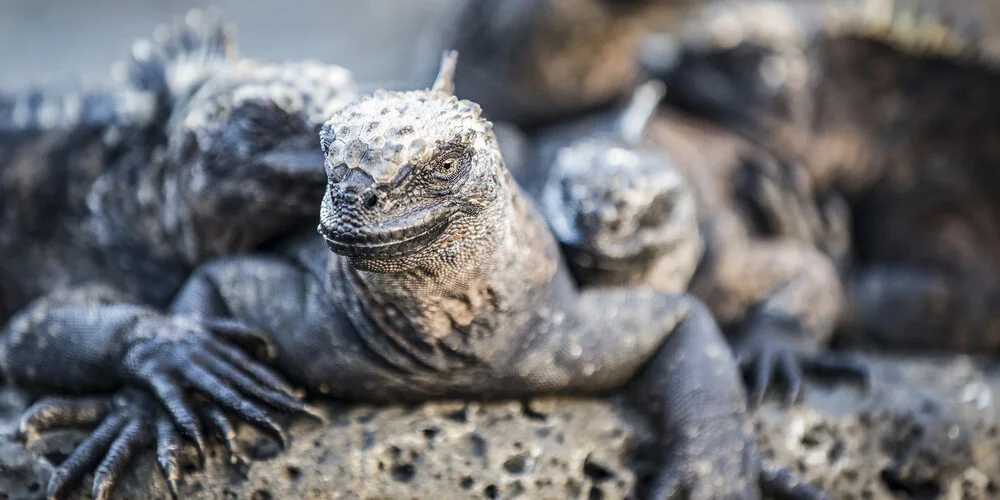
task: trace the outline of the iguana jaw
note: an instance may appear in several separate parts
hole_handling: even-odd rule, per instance
[[[575,267],[589,270],[613,272],[626,272],[647,267],[651,261],[658,258],[662,254],[668,252],[667,245],[629,245],[633,247],[620,252],[609,252],[605,249],[595,250],[590,244],[569,244],[563,243],[563,249],[568,261]]]
[[[397,259],[416,254],[432,245],[447,229],[452,219],[452,211],[443,207],[425,210],[421,214],[378,227],[354,228],[344,224],[333,227],[329,224],[321,224],[319,230],[332,252],[349,258],[356,257],[366,259]]]

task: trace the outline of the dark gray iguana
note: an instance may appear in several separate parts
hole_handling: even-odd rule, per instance
[[[681,43],[678,62],[660,73],[671,89],[668,101],[739,133],[783,155],[797,158],[817,192],[832,191],[845,197],[854,215],[855,266],[851,274],[844,332],[887,347],[947,348],[979,353],[1000,353],[1000,288],[1000,195],[1000,4],[990,1],[866,1],[796,3],[783,1],[751,2],[715,7],[694,18]]]
[[[95,494],[103,499],[133,454],[144,444],[156,441],[158,458],[172,492],[177,490],[180,429],[196,428],[197,406],[211,403],[205,414],[231,427],[219,409],[227,410],[277,435],[279,430],[262,406],[293,407],[290,391],[271,372],[219,338],[252,338],[254,329],[271,332],[277,368],[295,381],[324,394],[349,400],[394,403],[446,397],[519,398],[548,393],[601,394],[627,386],[662,433],[661,466],[651,498],[757,498],[757,481],[801,499],[822,496],[781,469],[760,465],[733,356],[706,307],[692,296],[626,288],[581,291],[574,285],[544,220],[505,168],[490,122],[481,118],[479,105],[453,96],[451,81],[458,53],[446,53],[433,89],[404,92],[375,91],[336,113],[324,126],[321,135],[329,184],[320,208],[320,237],[306,232],[272,253],[222,258],[199,267],[165,312],[119,303],[107,295],[68,297],[61,301],[40,301],[13,320],[0,341],[0,354],[13,382],[56,389],[108,393],[125,384],[145,391],[123,393],[116,407],[99,398],[42,400],[25,416],[24,429],[32,435],[59,426],[99,423],[97,429],[61,466],[49,487],[55,497],[64,493],[88,470],[96,466]],[[204,396],[200,404],[186,397],[181,390],[189,387]],[[58,367],[38,362],[43,357],[61,359]],[[149,389],[159,402],[142,395]]]
[[[751,372],[752,401],[761,402],[774,374],[787,386],[787,400],[797,399],[802,382],[800,366],[856,377],[865,375],[865,367],[823,349],[842,310],[842,285],[832,259],[814,246],[814,242],[830,243],[829,254],[842,255],[849,244],[845,239],[849,215],[835,202],[794,218],[814,221],[807,229],[823,229],[822,234],[798,234],[775,217],[756,212],[739,181],[748,168],[770,167],[778,161],[737,137],[703,123],[664,112],[654,115],[663,94],[662,84],[650,82],[638,87],[628,107],[607,116],[594,116],[538,132],[519,153],[526,158],[516,172],[537,198],[577,280],[588,286],[622,286],[649,285],[662,292],[678,293],[689,291],[706,303],[722,326],[733,334],[738,358]]]
[[[494,122],[507,121],[526,128],[547,124],[609,105],[625,98],[639,77],[641,40],[648,25],[681,18],[692,6],[705,0],[477,0],[468,2],[455,22],[450,44],[463,54],[463,63],[456,73],[456,95],[480,103]]]
[[[128,60],[117,68],[115,82],[102,88],[60,94],[45,90],[0,96],[0,324],[35,297],[89,281],[100,281],[149,304],[164,306],[199,262],[224,254],[248,250],[312,217],[325,185],[317,133],[324,118],[356,95],[351,75],[343,68],[311,62],[264,63],[236,57],[230,28],[210,14],[193,11],[181,22],[159,28],[153,41],[137,41]]]

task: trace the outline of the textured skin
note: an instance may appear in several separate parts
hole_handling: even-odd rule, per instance
[[[481,104],[492,121],[507,121],[525,127],[548,123],[604,106],[626,96],[638,77],[641,36],[647,25],[663,23],[681,17],[696,0],[478,0],[468,2],[454,25],[451,46],[463,53],[463,63],[456,73],[456,94]]]
[[[47,334],[55,337],[45,351],[66,357],[44,380],[96,391],[131,380],[148,385],[184,429],[186,400],[176,389],[185,381],[211,400],[268,431],[273,421],[257,414],[259,402],[292,410],[292,404],[273,405],[279,387],[267,382],[268,372],[257,363],[236,362],[236,370],[256,383],[241,384],[228,367],[214,368],[214,363],[233,359],[207,341],[207,330],[251,337],[244,325],[272,333],[275,361],[280,370],[308,388],[348,400],[382,402],[419,401],[440,397],[515,398],[548,393],[601,394],[626,387],[662,434],[662,468],[649,498],[757,498],[757,477],[803,499],[820,495],[790,480],[788,473],[760,467],[733,356],[707,308],[692,296],[626,288],[580,291],[575,287],[544,220],[504,167],[491,123],[480,117],[479,105],[453,97],[451,83],[456,53],[447,54],[433,89],[405,92],[375,92],[336,112],[320,133],[330,183],[321,206],[320,238],[308,232],[279,246],[274,253],[223,258],[201,266],[177,295],[166,316],[149,309],[79,296],[41,314],[28,310],[14,322],[17,341],[4,350],[16,381],[39,381],[33,347]],[[76,452],[85,458],[113,441],[128,449],[142,440],[100,429]],[[74,477],[98,461],[71,457],[61,477]],[[176,468],[169,467],[173,439],[160,440],[165,474],[176,481]],[[113,430],[125,428],[123,408],[100,424]],[[84,348],[66,346],[79,334],[96,339]],[[104,463],[120,468],[129,456],[109,454]],[[50,490],[62,492],[71,481],[63,481]],[[101,379],[90,376],[105,366]]]
[[[321,198],[324,181],[316,133],[324,118],[355,96],[350,73],[339,67],[307,62],[267,64],[237,58],[229,28],[215,18],[193,10],[184,21],[161,27],[152,40],[137,41],[128,60],[115,68],[116,83],[107,89],[59,94],[44,90],[0,98],[0,325],[34,297],[89,281],[101,281],[148,303],[164,306],[196,265],[209,258],[254,247],[298,223],[314,219],[314,205]]]
[[[815,190],[839,192],[848,202],[855,218],[856,267],[848,291],[849,306],[844,331],[863,335],[852,340],[902,347],[937,348],[996,353],[1000,347],[997,311],[1000,229],[997,200],[1000,165],[1000,73],[998,69],[1000,10],[995,2],[868,2],[884,9],[860,9],[851,1],[838,11],[812,9],[789,2],[767,2],[767,11],[783,30],[765,29],[760,4],[709,10],[692,28],[678,65],[665,75],[675,103],[787,155],[799,158]]]
[[[562,247],[576,279],[588,286],[649,285],[660,291],[674,293],[689,291],[706,302],[720,324],[732,335],[740,359],[751,375],[749,382],[757,402],[765,395],[773,373],[786,387],[786,398],[796,400],[802,381],[799,366],[843,367],[843,375],[864,375],[859,366],[833,360],[823,350],[843,309],[843,290],[834,263],[810,239],[755,208],[754,199],[761,191],[784,190],[784,184],[770,183],[763,186],[745,186],[742,179],[750,169],[776,168],[777,161],[738,137],[711,126],[664,111],[657,112],[658,99],[650,98],[651,82],[638,88],[630,106],[612,116],[596,116],[538,133],[521,173],[529,186],[535,186],[542,210]],[[848,213],[811,206],[815,223],[809,229],[824,228],[821,241],[833,243],[835,234],[847,235]],[[841,236],[838,251],[850,245]]]

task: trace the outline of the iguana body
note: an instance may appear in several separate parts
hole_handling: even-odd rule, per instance
[[[42,91],[4,97],[0,103],[0,325],[32,299],[57,290],[92,281],[102,282],[150,304],[166,305],[191,270],[204,260],[228,253],[247,250],[301,222],[312,220],[314,204],[320,199],[324,180],[316,133],[325,116],[355,96],[350,74],[342,68],[314,63],[265,64],[235,57],[234,41],[223,23],[194,11],[184,22],[162,28],[156,42],[137,41],[115,84],[103,89],[61,94]]]
[[[480,103],[491,120],[511,122],[523,127],[532,127],[550,123],[606,106],[626,97],[639,78],[642,35],[649,25],[668,23],[681,18],[697,0],[478,0],[468,2],[454,25],[451,44],[463,54],[463,63],[456,74],[456,95]]]
[[[856,267],[852,275],[845,332],[863,334],[870,340],[897,347],[951,348],[979,352],[996,352],[1000,345],[996,311],[1000,273],[1000,210],[997,195],[1000,190],[1000,118],[1000,34],[995,28],[1000,17],[996,2],[868,2],[827,3],[756,2],[710,10],[693,22],[678,65],[666,75],[672,101],[787,156],[799,158],[815,190],[837,192],[847,200],[855,218]],[[784,30],[764,28],[766,23],[788,27]]]
[[[708,125],[664,111],[655,114],[661,94],[652,82],[639,86],[628,108],[605,116],[598,115],[541,131],[534,138],[519,173],[539,201],[577,279],[587,286],[651,286],[660,291],[675,293],[688,291],[705,301],[723,327],[732,333],[739,355],[747,365],[757,365],[750,382],[758,402],[768,387],[773,372],[786,384],[789,398],[796,398],[801,384],[799,365],[839,368],[842,373],[860,375],[864,370],[851,363],[837,362],[822,350],[842,310],[842,289],[833,260],[812,243],[830,243],[830,254],[845,254],[848,214],[834,203],[798,217],[815,219],[809,230],[823,229],[821,234],[796,232],[798,228],[784,226],[779,214],[760,214],[753,198],[761,191],[785,186],[743,186],[748,169],[774,168],[775,160],[746,141]],[[775,196],[794,196],[799,193],[778,192]]]
[[[29,434],[55,426],[104,420],[98,430],[68,459],[49,487],[60,495],[87,469],[98,466],[94,492],[102,498],[137,447],[153,440],[152,422],[158,421],[158,455],[170,485],[177,485],[177,437],[166,415],[187,429],[196,411],[177,388],[187,385],[201,392],[212,405],[232,411],[268,430],[276,428],[258,406],[261,402],[287,409],[295,407],[281,384],[255,362],[217,344],[215,334],[243,339],[253,334],[241,324],[272,333],[277,366],[296,381],[320,392],[351,400],[384,402],[423,401],[437,397],[516,398],[548,393],[602,394],[628,385],[662,434],[662,469],[650,495],[655,498],[756,498],[758,473],[772,486],[784,476],[771,468],[761,472],[733,357],[706,307],[690,295],[657,293],[647,289],[577,290],[547,225],[504,167],[491,123],[481,117],[479,105],[452,96],[451,80],[457,55],[449,54],[432,89],[407,92],[375,92],[338,111],[324,126],[321,137],[329,182],[320,213],[320,237],[307,233],[286,243],[274,253],[220,259],[200,267],[171,303],[171,316],[101,297],[42,302],[13,321],[0,349],[13,380],[28,384],[99,390],[130,381],[151,388],[168,411],[137,396],[115,410],[96,412],[79,401],[43,401],[24,420]],[[33,364],[42,352],[67,358],[63,369],[38,371]],[[47,334],[60,340],[83,334],[94,340],[82,347],[56,341],[39,350],[36,343]],[[807,499],[819,495],[805,484],[785,483],[782,489]],[[86,360],[105,359],[100,385]]]

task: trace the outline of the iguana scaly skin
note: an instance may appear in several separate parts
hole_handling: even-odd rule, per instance
[[[785,384],[787,400],[796,400],[802,383],[801,367],[834,369],[842,375],[861,376],[866,371],[856,363],[834,357],[823,350],[843,307],[842,287],[832,259],[812,245],[808,234],[797,234],[767,214],[756,212],[753,202],[758,192],[784,188],[783,184],[746,187],[741,180],[747,169],[772,168],[776,160],[740,138],[704,123],[657,110],[663,90],[659,82],[648,82],[637,89],[629,106],[608,116],[596,116],[539,132],[534,138],[534,151],[520,171],[528,184],[536,187],[541,208],[564,252],[575,277],[586,286],[651,286],[660,291],[674,293],[689,291],[706,302],[715,317],[732,335],[738,357],[748,370],[754,401],[760,403],[774,375]],[[847,212],[813,207],[813,213],[797,215],[816,219],[810,229],[825,228],[821,240],[832,242],[847,233]],[[842,237],[836,251],[841,254],[846,244]]]
[[[463,53],[463,62],[456,73],[456,94],[481,104],[491,120],[512,122],[524,128],[553,122],[607,105],[626,97],[638,78],[642,35],[649,25],[668,23],[683,16],[698,0],[477,0],[467,2],[453,29],[451,45]]]
[[[89,281],[100,281],[149,304],[165,306],[191,270],[204,260],[231,252],[247,250],[301,222],[311,220],[325,182],[316,134],[324,118],[355,96],[351,74],[340,67],[308,62],[266,64],[235,57],[235,44],[226,25],[213,16],[194,11],[183,21],[161,27],[152,41],[137,41],[128,60],[116,67],[115,82],[102,89],[57,94],[49,90],[0,97],[0,324],[35,297]]]
[[[849,308],[843,331],[864,335],[868,341],[899,347],[949,348],[977,352],[997,352],[1000,346],[997,316],[1000,234],[1000,147],[1000,5],[995,2],[894,2],[872,1],[831,3],[753,2],[710,10],[694,20],[677,65],[664,75],[674,102],[784,154],[799,158],[816,191],[832,190],[845,196],[854,214],[857,265],[848,288]]]
[[[775,468],[760,467],[734,359],[708,309],[692,296],[627,288],[581,291],[574,286],[545,221],[505,168],[491,124],[481,117],[479,105],[453,96],[451,82],[458,54],[445,54],[439,76],[431,89],[405,92],[376,91],[334,114],[320,132],[329,182],[320,210],[319,236],[307,233],[291,240],[275,253],[223,258],[201,266],[174,299],[168,316],[146,308],[81,297],[39,304],[14,320],[0,351],[14,381],[97,391],[123,384],[151,388],[160,403],[129,394],[116,409],[74,400],[43,401],[26,415],[24,428],[30,435],[58,425],[102,421],[97,431],[68,458],[49,487],[57,495],[66,491],[82,473],[96,465],[95,494],[105,499],[109,487],[140,445],[156,440],[161,465],[170,485],[176,485],[178,441],[171,419],[183,429],[194,426],[197,405],[180,393],[180,387],[191,386],[208,401],[278,435],[278,430],[260,405],[295,408],[285,387],[239,351],[219,344],[210,332],[240,338],[259,330],[271,332],[278,368],[300,384],[342,399],[391,403],[439,398],[518,398],[549,393],[601,394],[627,387],[662,433],[661,468],[650,498],[756,498],[758,477],[798,498],[814,498],[821,495]],[[37,367],[40,353],[63,359],[58,370]],[[67,340],[85,334],[91,341],[72,348]]]

